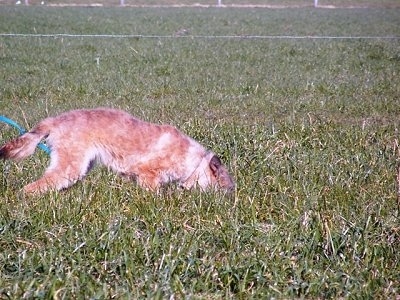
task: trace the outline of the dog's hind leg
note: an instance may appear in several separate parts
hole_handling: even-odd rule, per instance
[[[49,190],[60,190],[69,187],[84,176],[88,170],[91,160],[89,157],[82,156],[64,151],[51,150],[51,162],[49,166],[42,177],[35,181],[25,186],[23,189],[25,194],[41,194]]]
[[[53,170],[46,173],[39,179],[25,186],[23,190],[25,194],[41,194],[49,190],[60,190],[69,186],[75,183],[79,178],[75,177],[76,178],[69,176],[67,177],[60,174],[59,170]]]

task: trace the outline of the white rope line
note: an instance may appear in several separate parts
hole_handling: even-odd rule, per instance
[[[400,36],[301,36],[279,35],[177,35],[152,35],[130,34],[67,34],[63,33],[59,34],[33,34],[11,33],[0,33],[0,37],[30,37],[53,38],[61,37],[62,38],[132,38],[155,39],[173,39],[177,38],[196,39],[293,39],[297,40],[299,39],[322,40],[324,39],[329,40],[342,40],[353,39],[358,40],[362,39],[391,40],[399,40]]]

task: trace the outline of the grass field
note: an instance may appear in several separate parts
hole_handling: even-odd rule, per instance
[[[165,36],[187,34],[179,38],[130,38],[0,36],[0,113],[28,128],[44,117],[74,108],[105,106],[120,108],[148,121],[173,124],[219,154],[238,182],[234,197],[225,197],[217,193],[184,192],[168,187],[160,196],[149,193],[101,168],[94,169],[84,181],[67,190],[34,198],[26,198],[19,192],[23,185],[39,177],[48,163],[48,157],[41,151],[21,163],[1,162],[0,198],[0,299],[156,299],[303,298],[400,299],[400,220],[396,178],[399,161],[400,96],[400,39],[294,39],[194,38],[190,36],[238,35],[349,36],[400,36],[399,9],[322,10],[310,8],[274,10],[240,9],[191,9],[69,8],[2,6],[0,10],[0,33],[140,34]],[[0,122],[0,143],[17,136],[16,130]]]

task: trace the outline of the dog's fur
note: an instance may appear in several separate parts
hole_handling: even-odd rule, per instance
[[[25,186],[24,193],[35,194],[43,193],[49,190],[59,190],[70,186],[84,177],[96,160],[119,174],[136,180],[139,185],[147,189],[158,191],[163,184],[174,182],[187,189],[198,187],[203,190],[213,188],[232,191],[235,184],[218,157],[212,152],[207,150],[196,141],[182,133],[172,126],[151,124],[137,119],[123,111],[106,108],[73,110],[54,117],[46,118],[35,126],[32,130],[9,142],[0,148],[0,158],[6,159],[21,160],[33,154],[37,144],[44,138],[51,149],[51,159],[50,164],[41,178]]]

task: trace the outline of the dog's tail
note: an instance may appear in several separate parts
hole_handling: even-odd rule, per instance
[[[42,125],[38,124],[38,125],[28,132],[15,139],[10,141],[3,145],[0,149],[0,159],[10,159],[18,161],[23,159],[33,154],[38,143],[49,135],[50,131],[47,126]]]

